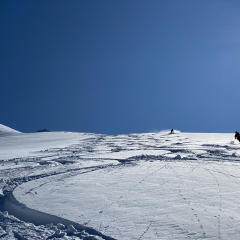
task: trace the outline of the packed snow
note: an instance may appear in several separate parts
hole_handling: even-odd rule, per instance
[[[124,240],[157,239],[238,239],[240,232],[239,228],[240,216],[240,168],[239,161],[240,153],[239,142],[234,139],[234,134],[206,133],[182,133],[176,130],[174,134],[168,132],[116,135],[108,135],[85,133],[57,132],[49,132],[25,134],[17,132],[8,135],[8,128],[2,125],[3,133],[0,138],[0,169],[1,173],[0,186],[2,190],[0,221],[0,238],[5,239],[119,239]]]

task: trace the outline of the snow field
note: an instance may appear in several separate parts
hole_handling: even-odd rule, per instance
[[[92,137],[93,134],[80,133],[60,132],[43,132],[45,133],[13,134],[15,135],[9,134],[0,137],[0,160],[7,160],[17,158],[32,157],[30,156],[36,157],[40,153],[36,154],[37,151],[44,151],[42,154],[47,152],[48,148],[63,148],[67,146],[72,145],[79,142]]]
[[[90,239],[160,239],[238,239],[239,232],[238,228],[240,212],[239,205],[239,159],[240,153],[239,144],[234,138],[234,134],[177,133],[168,135],[168,132],[119,135],[105,135],[82,133],[57,132],[24,134],[15,132],[0,124],[5,131],[0,138],[0,186],[4,195],[9,197],[13,193],[17,200],[27,206],[12,202],[5,197],[1,201],[0,207],[9,209],[13,215],[26,216],[25,222],[0,215],[0,236],[5,239]],[[72,234],[68,227],[58,229],[57,223],[79,226],[78,233]],[[42,223],[38,226],[26,222],[39,220],[41,215]],[[41,211],[35,212],[29,208]],[[85,227],[87,232],[82,232]]]
[[[55,213],[62,217],[84,224],[116,239],[187,239],[196,239],[200,238],[209,239],[237,239],[239,234],[238,225],[240,218],[240,193],[236,190],[240,183],[238,164],[234,163],[228,164],[205,162],[173,162],[156,161],[152,162],[141,162],[136,165],[130,166],[115,167],[110,171],[106,169],[68,177],[67,183],[62,182],[57,178],[48,183],[38,180],[33,184],[39,187],[36,194],[26,193],[32,185],[31,181],[16,189],[14,193],[21,202],[29,203],[30,207],[45,212]],[[45,205],[37,204],[44,201]]]
[[[34,153],[38,162],[44,164],[33,168],[32,174],[40,173],[38,178],[27,180],[14,189],[14,195],[18,200],[31,208],[67,219],[95,229],[106,235],[116,239],[236,239],[239,234],[238,227],[240,213],[239,206],[239,195],[237,190],[239,186],[239,143],[234,141],[233,134],[204,134],[182,133],[175,134],[159,133],[150,133],[148,134],[134,134],[109,136],[105,135],[90,135],[86,138],[65,147],[56,147]],[[22,164],[34,160],[30,158],[18,159]],[[27,169],[25,175],[30,176]]]

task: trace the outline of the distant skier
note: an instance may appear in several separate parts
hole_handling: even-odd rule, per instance
[[[174,130],[172,128],[170,134],[173,134],[174,132]]]
[[[236,130],[235,135],[235,139],[237,139],[240,143],[240,135]]]

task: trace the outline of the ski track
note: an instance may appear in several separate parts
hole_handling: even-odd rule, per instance
[[[15,188],[22,189],[30,182],[35,186],[17,195],[20,202],[27,195],[35,196],[40,189],[50,184],[72,178],[93,173],[101,181],[103,177],[118,175],[118,182],[114,183],[115,192],[120,193],[123,188],[121,184],[126,176],[126,171],[137,169],[142,170],[143,174],[139,174],[117,198],[114,192],[109,192],[104,203],[99,209],[98,217],[94,219],[87,219],[80,223],[92,227],[105,234],[118,239],[212,239],[235,239],[228,236],[222,224],[228,218],[228,228],[233,229],[236,224],[233,217],[223,210],[223,188],[222,183],[223,179],[231,184],[240,185],[240,176],[225,167],[225,163],[235,164],[238,168],[239,159],[235,153],[238,151],[238,146],[229,143],[219,144],[206,143],[199,141],[194,142],[180,134],[155,134],[135,134],[108,136],[104,135],[96,135],[80,141],[67,147],[57,148],[51,148],[36,152],[34,157],[16,158],[4,160],[0,160],[0,165],[3,194],[13,192]],[[169,209],[168,201],[162,201],[162,205],[156,205],[151,216],[146,216],[145,225],[133,238],[129,238],[120,229],[116,228],[118,215],[117,210],[123,201],[129,201],[134,193],[138,192],[144,195],[144,190],[150,180],[156,182],[161,190],[161,197],[171,193],[175,198],[184,200],[187,211],[187,217],[191,216],[192,224],[185,226],[172,218],[171,214],[166,214],[164,218],[160,218],[159,214],[164,206]],[[192,181],[200,188],[204,188],[199,177],[198,172],[205,172],[209,175],[209,179],[215,183],[217,193],[212,197],[207,195],[205,200],[201,191],[193,188]],[[213,206],[218,205],[218,214],[213,217],[217,219],[215,231],[207,226],[204,219],[212,216],[213,208],[201,210],[201,202],[196,202],[197,198],[203,201],[212,198]],[[51,193],[57,192],[60,188],[52,188]],[[160,163],[156,170],[153,166],[153,163]],[[125,159],[122,154],[130,154]],[[112,227],[117,230],[113,235]],[[165,178],[168,174],[172,178]],[[177,169],[175,165],[182,168]],[[194,194],[198,196],[193,198]],[[164,172],[164,176],[160,175]]]

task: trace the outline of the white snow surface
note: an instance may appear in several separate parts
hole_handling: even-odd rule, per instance
[[[240,232],[239,228],[240,218],[240,194],[239,190],[240,182],[240,145],[234,138],[234,134],[206,133],[183,133],[169,134],[165,132],[155,133],[116,135],[105,135],[82,133],[55,132],[51,133],[24,134],[13,136],[0,137],[0,161],[1,181],[3,192],[12,191],[16,199],[30,208],[53,215],[61,217],[94,229],[115,239],[165,239],[238,239]]]

